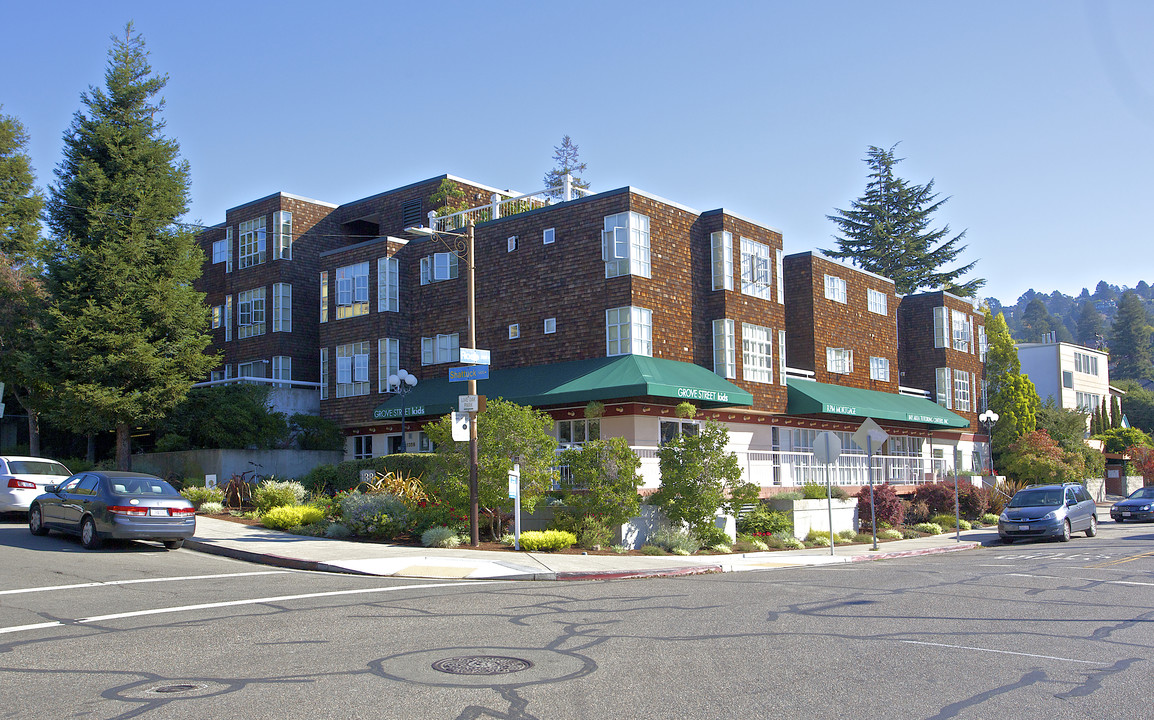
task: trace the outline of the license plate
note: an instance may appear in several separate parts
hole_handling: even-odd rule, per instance
[[[1018,530],[1022,531],[1026,531],[1030,529],[1030,525],[1018,525]]]
[[[168,512],[167,508],[149,508],[149,516],[160,516],[167,517],[169,513]]]
[[[1132,512],[1124,511],[1122,512],[1122,516],[1130,516]]]

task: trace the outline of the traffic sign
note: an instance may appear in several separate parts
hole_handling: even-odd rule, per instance
[[[473,365],[469,366],[459,367],[449,369],[449,382],[458,382],[472,380],[481,380],[488,379],[489,375],[489,365]]]
[[[467,412],[452,412],[452,429],[451,436],[454,441],[469,441],[469,436],[470,418]]]
[[[490,365],[491,351],[473,348],[459,348],[459,358],[462,363],[477,365]]]
[[[842,444],[840,438],[832,432],[825,431],[817,434],[813,444],[815,459],[818,462],[824,464],[832,464],[837,460],[842,451]]]
[[[866,418],[857,431],[853,434],[852,438],[859,447],[866,450],[870,454],[880,451],[884,443],[889,439],[889,435],[871,418]]]

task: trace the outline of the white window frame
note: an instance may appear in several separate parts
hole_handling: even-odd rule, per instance
[[[940,348],[950,346],[950,328],[948,322],[948,309],[944,306],[937,306],[933,308],[934,326],[934,348]]]
[[[935,368],[935,401],[940,405],[948,409],[952,409],[953,405],[953,395],[952,388],[951,369],[947,367]]]
[[[740,257],[741,293],[747,295],[767,300],[772,299],[771,249],[769,245],[744,237],[740,237]]]
[[[785,301],[785,289],[783,277],[784,275],[783,252],[780,248],[775,251],[775,262],[777,286],[777,299],[778,303],[784,305]]]
[[[716,231],[711,233],[711,252],[712,290],[734,290],[733,250],[732,233],[725,231]]]
[[[241,269],[265,263],[266,255],[265,241],[266,237],[266,217],[262,215],[256,218],[240,222],[238,230],[240,252],[239,265]]]
[[[218,264],[227,262],[228,256],[227,239],[222,239],[213,242],[212,247],[212,264]]]
[[[867,289],[867,304],[869,312],[885,316],[888,315],[888,299],[886,293],[872,289]]]
[[[389,376],[397,372],[400,368],[399,359],[399,339],[393,338],[378,338],[378,392],[383,393],[390,392],[388,381]]]
[[[420,284],[424,285],[451,280],[458,278],[458,271],[459,259],[456,253],[450,252],[438,252],[420,259]]]
[[[422,365],[440,364],[459,361],[459,333],[439,334],[435,336],[421,338]]]
[[[273,297],[272,332],[292,332],[292,286],[288,283],[274,283],[272,289]]]
[[[370,391],[368,366],[369,360],[369,343],[364,341],[337,345],[337,376],[336,397],[341,398],[368,395]]]
[[[845,279],[835,275],[825,274],[824,278],[825,288],[824,292],[825,298],[843,304],[847,303],[847,294]]]
[[[399,312],[399,262],[396,257],[380,257],[377,262],[378,287],[377,312]]]
[[[339,267],[336,272],[337,298],[337,311],[336,316],[338,320],[365,315],[369,313],[369,262],[365,261],[346,266]]]
[[[959,370],[953,370],[953,387],[954,401],[953,408],[961,412],[969,412],[971,408],[971,391],[970,372]]]
[[[951,347],[955,350],[963,352],[970,352],[970,343],[971,335],[969,323],[969,318],[966,313],[951,309],[950,315],[951,319]]]
[[[778,331],[778,379],[780,385],[787,385],[787,355],[786,351],[787,345],[786,331],[783,329]]]
[[[328,350],[327,346],[320,348],[320,398],[324,400],[329,398],[329,385]]]
[[[773,382],[773,331],[767,327],[742,322],[743,366],[742,378],[747,381],[767,384]]]
[[[212,329],[218,329],[222,326],[223,318],[223,305],[212,306]]]
[[[890,382],[890,370],[889,359],[885,357],[870,356],[870,379],[885,382]]]
[[[273,212],[273,220],[275,255],[277,259],[291,260],[293,243],[293,223],[291,211],[282,210]]]
[[[238,339],[244,339],[265,334],[265,325],[266,321],[265,310],[265,288],[261,287],[238,293],[237,298]]]
[[[508,325],[508,340],[514,340],[520,338],[520,330],[519,323],[513,323]]]
[[[606,310],[606,345],[607,357],[631,354],[652,356],[652,313],[649,309],[633,306],[626,306]]]
[[[289,356],[273,356],[272,361],[272,379],[283,381],[274,385],[276,387],[286,388],[291,386],[292,374],[292,358]]]
[[[570,420],[560,420],[556,422],[555,433],[559,445],[563,447],[580,446],[587,442],[600,439],[600,418],[581,418]]]
[[[602,258],[605,263],[605,278],[628,275],[634,275],[642,277],[651,277],[650,243],[650,220],[647,216],[630,211],[604,217],[602,239]]]
[[[556,333],[556,320],[555,316],[550,318],[545,318],[543,325],[543,334],[552,334]]]
[[[986,332],[984,326],[979,325],[977,328],[978,342],[978,348],[981,361],[985,362],[988,349],[988,344]]]
[[[728,379],[736,378],[735,339],[735,324],[733,319],[717,319],[712,322],[713,332],[713,361],[715,374]]]
[[[850,348],[844,348],[826,347],[826,371],[838,374],[851,374],[853,371],[853,350]]]
[[[233,307],[233,297],[231,294],[226,296],[225,301],[224,321],[225,337],[226,342],[232,340],[232,329]]]
[[[373,450],[373,435],[368,434],[366,435],[358,435],[352,437],[353,449],[352,454],[354,460],[359,460],[370,459],[374,457]]]
[[[545,245],[552,244],[555,242],[555,228],[547,228],[543,230],[542,238]]]
[[[324,323],[328,322],[329,310],[329,294],[328,271],[320,271],[320,311],[319,322]]]

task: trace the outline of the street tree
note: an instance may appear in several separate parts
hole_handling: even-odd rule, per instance
[[[144,40],[129,23],[122,37],[113,37],[103,88],[90,87],[64,138],[64,152],[48,202],[48,224],[52,234],[46,264],[50,301],[45,322],[47,352],[38,360],[42,376],[53,388],[51,411],[58,424],[77,433],[115,430],[117,466],[129,470],[131,429],[157,422],[185,397],[194,381],[202,378],[218,361],[204,352],[209,343],[208,312],[203,295],[191,286],[200,275],[205,258],[193,235],[177,223],[188,207],[189,170],[187,161],[180,159],[178,142],[163,135],[163,100],[156,97],[167,83],[167,76],[153,75]]]
[[[1110,374],[1112,379],[1154,379],[1154,365],[1151,352],[1151,338],[1152,330],[1147,312],[1140,297],[1133,290],[1127,290],[1119,299],[1111,333],[1110,352]]]
[[[1011,445],[1005,454],[1001,466],[1008,476],[1016,480],[1037,483],[1081,482],[1088,476],[1084,458],[1080,453],[1064,450],[1043,430],[1036,430],[1022,436]]]
[[[555,165],[553,169],[547,172],[543,179],[544,187],[552,190],[546,194],[558,198],[561,194],[560,188],[565,175],[570,174],[574,188],[589,189],[590,185],[581,175],[587,171],[587,164],[579,160],[579,146],[572,142],[571,137],[565,134],[559,146],[555,146],[553,158]]]
[[[991,447],[996,460],[1000,462],[1001,457],[1018,438],[1035,430],[1037,426],[1036,414],[1042,404],[1034,385],[1027,376],[1020,374],[1021,366],[1016,349],[1003,315],[991,316],[989,309],[984,307],[987,338],[986,370],[988,407],[999,415],[999,420],[992,428]]]
[[[580,446],[568,448],[561,453],[561,464],[568,468],[568,477],[572,488],[565,496],[566,512],[575,526],[589,517],[606,526],[621,525],[638,514],[640,505],[638,489],[644,481],[638,473],[641,460],[622,437],[614,437],[586,442]]]
[[[961,278],[973,270],[975,262],[950,270],[942,269],[954,261],[967,247],[961,243],[965,235],[965,230],[951,238],[949,225],[931,230],[932,215],[950,198],[939,198],[932,179],[924,185],[914,184],[896,175],[893,167],[902,160],[894,157],[895,146],[887,150],[871,145],[864,160],[870,168],[865,194],[852,202],[850,210],[836,209],[836,214],[827,216],[838,228],[841,234],[833,236],[839,248],[822,250],[829,256],[852,261],[856,266],[892,279],[899,294],[908,294],[923,289],[943,288],[957,295],[973,296],[986,280],[977,278],[961,283]]]

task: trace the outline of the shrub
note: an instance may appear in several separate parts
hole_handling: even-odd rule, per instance
[[[913,529],[921,533],[936,535],[942,534],[943,530],[940,525],[929,522],[923,522],[914,526]]]
[[[792,501],[805,499],[802,493],[798,491],[791,491],[775,494],[772,499],[781,500],[787,500]]]
[[[886,484],[879,484],[874,486],[873,493],[873,512],[879,525],[884,522],[891,526],[901,524],[905,516],[905,508],[892,487]],[[863,525],[868,525],[871,515],[871,499],[869,486],[863,486],[856,495],[858,502],[858,516]]]
[[[953,482],[928,483],[917,487],[913,496],[913,502],[924,502],[928,507],[931,514],[938,513],[950,513],[954,512],[955,496]]]
[[[653,556],[666,555],[666,551],[656,545],[646,544],[640,548],[640,552],[644,555]]]
[[[830,498],[842,500],[848,499],[849,496],[845,489],[836,485],[832,486],[828,493],[826,484],[814,482],[808,482],[803,485],[802,494],[804,499],[825,499]]]
[[[350,537],[352,533],[345,524],[333,522],[329,524],[326,529],[324,535],[329,538],[340,539]]]
[[[769,550],[769,546],[761,539],[746,535],[741,535],[737,540],[732,547],[733,551],[738,552],[764,552]]]
[[[421,541],[423,546],[427,547],[450,548],[459,546],[461,541],[456,528],[446,527],[430,527],[421,534]]]
[[[745,533],[772,534],[778,532],[792,532],[793,526],[792,513],[774,509],[759,503],[754,509],[741,516],[737,521],[737,532]]]
[[[903,539],[915,539],[921,537],[920,533],[912,529],[907,529],[902,531],[902,535]]]
[[[341,514],[342,522],[352,534],[377,539],[392,539],[409,530],[411,525],[408,509],[401,500],[394,496],[385,494],[365,495],[358,493],[352,493],[341,499]]]
[[[711,554],[729,554],[733,552],[732,548],[729,544],[720,543],[718,544],[712,545],[708,548]]]
[[[827,547],[832,533],[828,531],[815,530],[811,529],[805,538],[805,542],[810,543],[820,540],[824,540]]]
[[[667,526],[662,526],[649,536],[649,543],[657,546],[668,552],[689,555],[697,552],[701,546],[700,542],[686,531],[676,530]]]
[[[468,525],[468,517],[463,511],[435,499],[417,502],[415,507],[410,507],[409,514],[412,525],[412,532],[416,534],[422,534],[427,530],[434,527],[450,527],[461,533]]]
[[[959,526],[961,530],[968,530],[972,529],[971,523],[964,519],[957,523],[955,516],[951,514],[940,514],[933,516],[930,520],[931,523],[941,526],[944,530],[946,528],[953,529]]]
[[[982,516],[981,521],[983,525],[998,525],[998,515],[991,513],[987,513]]]
[[[694,538],[699,541],[702,546],[710,547],[720,545],[730,545],[732,540],[725,531],[715,526],[704,526],[696,529],[693,533]]]
[[[873,536],[868,533],[856,533],[852,539],[853,542],[860,543],[873,543]],[[887,533],[893,533],[897,531],[892,530],[883,530],[878,533],[880,538],[896,539],[884,534]],[[901,534],[897,532],[897,539],[900,539]]]
[[[285,530],[318,522],[324,519],[323,511],[313,506],[297,505],[286,505],[273,508],[261,516],[261,522],[264,526],[278,530]]]
[[[223,504],[220,502],[203,502],[198,509],[199,512],[205,514],[222,514],[225,512]]]
[[[577,536],[569,531],[547,530],[545,531],[528,531],[520,534],[520,546],[527,551],[538,551],[547,552],[561,550],[577,544]]]
[[[926,522],[932,514],[928,505],[925,501],[917,501],[915,502],[903,502],[905,513],[904,522],[907,524],[916,524],[922,522]]]
[[[850,529],[846,529],[838,532],[838,537],[844,540],[851,541],[859,534],[855,531]]]
[[[624,545],[617,544],[610,546],[614,553],[621,554],[627,553],[629,549]]]
[[[895,529],[887,529],[879,531],[878,537],[890,540],[901,540],[904,536],[903,532]]]
[[[307,492],[301,483],[294,481],[287,481],[265,480],[253,491],[253,502],[258,513],[262,515],[276,507],[297,505],[303,502],[306,496]]]
[[[183,497],[191,502],[198,511],[204,503],[209,502],[220,504],[224,499],[224,495],[223,491],[217,488],[209,488],[202,486],[189,486],[182,489],[180,493]]]
[[[794,537],[790,537],[780,541],[784,549],[794,550],[795,549],[804,549],[805,545],[802,541]]]
[[[959,482],[958,489],[958,506],[961,517],[969,520],[979,519],[986,511],[989,506],[989,498],[990,492],[983,486],[976,486],[967,480],[966,482]]]
[[[811,540],[807,540],[805,543],[813,547],[829,547],[831,543],[829,536],[816,536]]]

